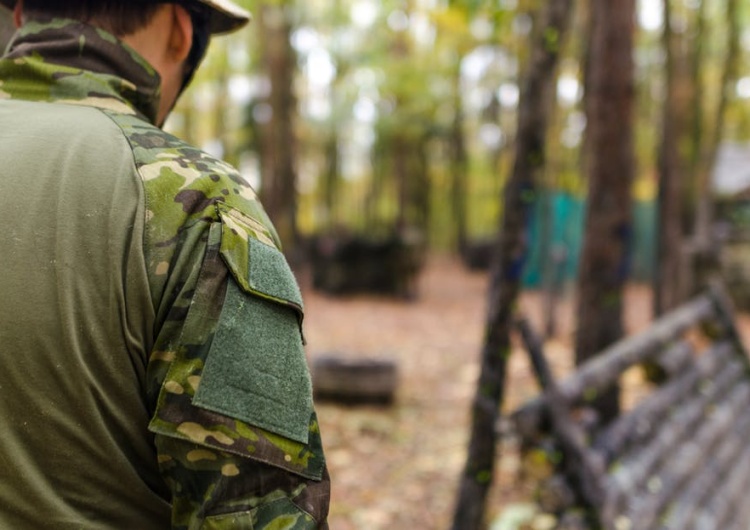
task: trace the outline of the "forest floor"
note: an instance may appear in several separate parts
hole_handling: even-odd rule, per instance
[[[470,272],[456,259],[436,255],[429,259],[419,281],[418,297],[410,302],[375,296],[330,297],[310,289],[302,280],[306,306],[305,329],[309,359],[331,354],[354,359],[389,359],[397,362],[399,377],[396,402],[390,406],[343,406],[320,401],[317,406],[332,483],[332,501],[329,522],[332,530],[441,530],[449,528],[460,474],[465,460],[471,404],[479,369],[488,282],[487,273]],[[495,476],[488,503],[490,520],[509,504],[530,499],[528,487],[518,480],[519,459],[517,449],[510,442],[499,446]],[[564,296],[556,309],[558,334],[544,345],[554,372],[559,376],[570,370],[574,320],[572,296]],[[515,343],[509,367],[504,409],[510,410],[539,392],[521,345]],[[644,285],[630,285],[626,291],[625,318],[628,334],[644,328],[650,321],[651,291]],[[542,295],[537,291],[524,292],[518,306],[538,330],[542,329]]]

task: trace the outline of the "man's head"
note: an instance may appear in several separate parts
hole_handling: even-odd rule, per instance
[[[23,25],[26,21],[52,17],[61,17],[82,21],[110,31],[141,54],[160,74],[162,83],[162,93],[157,120],[159,124],[163,123],[179,95],[190,80],[206,51],[211,34],[230,32],[239,28],[249,21],[251,15],[228,0],[0,0],[0,4],[14,8],[14,19],[17,26]]]

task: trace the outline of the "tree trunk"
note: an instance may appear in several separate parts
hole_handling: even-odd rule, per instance
[[[534,197],[544,162],[545,133],[547,129],[549,104],[555,85],[557,63],[562,41],[573,6],[572,0],[560,0],[547,3],[540,30],[535,33],[531,63],[525,75],[519,108],[517,138],[514,167],[505,189],[503,217],[500,228],[498,260],[493,264],[483,347],[481,357],[481,370],[472,407],[472,421],[467,459],[461,479],[452,528],[456,530],[474,530],[480,528],[483,523],[486,496],[493,477],[496,439],[495,425],[503,398],[507,360],[510,353],[510,336],[514,306],[518,296],[527,247],[525,232],[532,210]]]
[[[326,230],[334,229],[338,223],[337,206],[339,198],[340,174],[339,143],[339,136],[336,127],[332,126],[325,141],[325,150],[326,164],[321,183],[323,188],[323,202],[325,209],[325,217],[323,220],[323,225]]]
[[[468,158],[464,133],[464,113],[461,86],[461,59],[460,55],[456,62],[456,68],[453,73],[454,91],[453,95],[454,113],[450,134],[450,144],[448,148],[450,152],[451,184],[451,197],[455,230],[455,240],[456,248],[460,253],[465,250],[467,243],[467,204]]]
[[[707,2],[700,2],[697,9],[694,36],[691,40],[691,48],[690,67],[693,90],[691,94],[692,98],[691,106],[692,112],[690,116],[691,128],[690,168],[692,169],[690,184],[685,194],[685,202],[688,206],[683,209],[683,222],[684,230],[688,233],[695,230],[697,205],[700,199],[699,180],[701,161],[705,136],[704,101],[706,90],[704,79],[704,43],[707,36]]]
[[[685,122],[682,118],[688,112],[687,101],[681,98],[678,67],[681,60],[677,37],[672,29],[672,19],[671,0],[664,0],[664,17],[663,46],[666,55],[665,82],[666,87],[663,106],[662,135],[658,156],[659,185],[658,194],[658,221],[656,243],[656,262],[653,281],[654,303],[654,315],[658,316],[671,309],[681,302],[685,293],[680,293],[681,279],[681,263],[683,244],[681,204],[683,196],[681,182],[685,169],[679,147]]]
[[[11,11],[3,7],[0,7],[0,55],[2,55],[15,30],[14,24],[13,24]]]
[[[711,176],[722,138],[727,108],[734,81],[736,81],[740,54],[740,26],[737,0],[726,0],[726,23],[728,28],[727,51],[720,83],[719,100],[716,109],[710,136],[703,144],[697,171],[697,197],[695,227],[694,231],[695,237],[694,247],[696,252],[693,277],[693,283],[690,287],[692,292],[697,292],[707,284],[710,275],[716,268],[716,255],[711,230],[713,219],[713,194]]]
[[[589,191],[585,232],[578,283],[578,330],[576,334],[576,361],[579,365],[623,336],[622,314],[623,291],[628,272],[628,251],[632,230],[632,205],[631,190],[634,174],[633,121],[634,87],[633,45],[635,0],[592,0],[590,4],[592,16],[586,98]],[[613,417],[619,411],[617,387],[597,400],[596,407],[603,421]]]
[[[259,11],[259,33],[263,67],[271,85],[268,101],[272,117],[261,127],[261,199],[278,232],[287,255],[293,252],[297,237],[297,203],[296,190],[294,117],[296,113],[296,101],[293,91],[293,82],[296,62],[290,42],[291,25],[287,17],[284,2],[260,5]]]

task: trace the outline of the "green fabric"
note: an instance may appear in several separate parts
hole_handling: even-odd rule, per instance
[[[282,253],[277,250],[254,239],[249,239],[249,246],[250,263],[249,280],[250,286],[257,291],[277,299],[289,301],[301,307],[302,303],[302,297],[296,281]]]
[[[312,411],[311,385],[296,314],[292,309],[259,297],[247,296],[233,280],[228,283],[224,307],[193,404],[241,419],[249,423],[299,442],[307,443],[309,418]],[[284,284],[277,271],[260,267],[261,272],[253,280],[260,288],[272,290]]]
[[[135,180],[132,155],[125,139],[109,118],[94,108],[0,100],[0,224],[0,289],[5,303],[0,304],[0,425],[0,529],[33,530],[41,528],[101,530],[118,528],[161,529],[169,527],[170,513],[167,489],[158,472],[152,435],[146,429],[151,414],[142,392],[147,383],[146,367],[154,317],[142,245],[145,213],[141,183]]]
[[[311,516],[300,509],[287,498],[281,498],[252,510],[240,513],[226,514],[207,517],[200,530],[253,530],[259,528],[263,528],[283,530],[316,530],[318,526]]]

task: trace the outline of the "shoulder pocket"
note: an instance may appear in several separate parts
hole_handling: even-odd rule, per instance
[[[200,383],[193,400],[194,405],[238,419],[294,441],[308,443],[310,417],[313,410],[311,381],[304,352],[301,331],[303,312],[300,290],[283,254],[269,241],[259,240],[252,219],[233,209],[222,206],[219,210],[222,222],[220,254],[227,265],[234,280],[228,282],[226,296],[214,338],[207,356]]]
[[[216,206],[222,223],[221,254],[239,285],[246,291],[282,304],[290,305],[302,315],[303,305],[300,290],[292,272],[284,256],[277,248],[271,233],[261,223],[237,210],[222,204]]]

